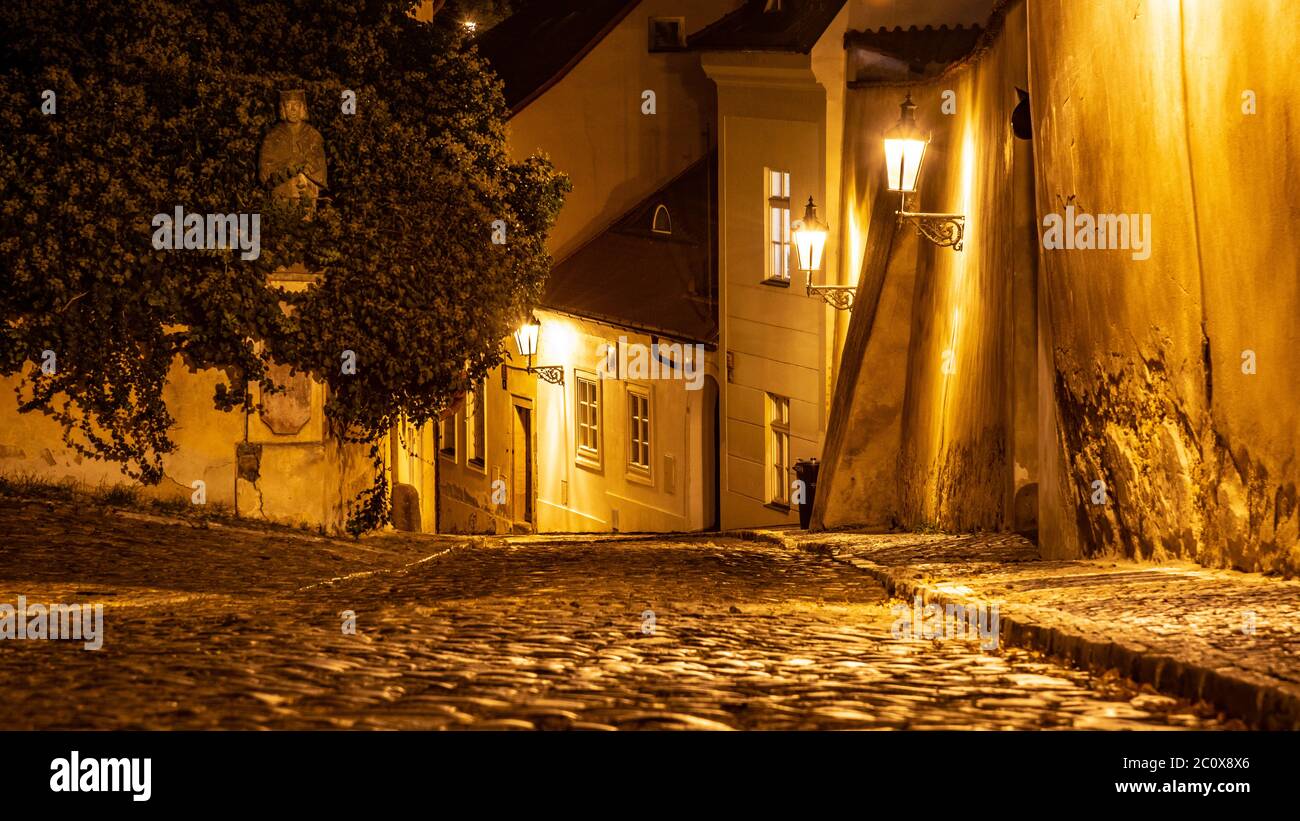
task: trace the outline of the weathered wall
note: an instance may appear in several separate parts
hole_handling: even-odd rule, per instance
[[[900,205],[896,195],[880,194],[885,178],[879,171],[879,135],[896,121],[900,89],[892,87],[853,89],[847,99],[842,199],[842,218],[835,231],[845,239],[841,264],[858,268],[843,275],[848,282],[862,282],[851,319],[870,326],[858,330],[845,353],[861,360],[860,368],[840,368],[818,495],[819,520],[823,525],[862,524],[890,527],[899,521],[900,509],[897,469],[908,358],[917,251],[915,233],[900,231],[892,212]],[[867,270],[878,255],[866,255],[867,247],[877,247],[891,244],[883,271]],[[851,394],[845,415],[841,389]],[[833,444],[830,439],[836,426],[843,428]],[[852,421],[845,425],[837,416],[846,415]],[[863,280],[879,276],[880,285]],[[878,291],[874,306],[867,298]],[[877,204],[886,214],[873,214]]]
[[[164,387],[164,401],[176,421],[169,433],[177,449],[163,457],[164,478],[159,485],[140,488],[145,497],[192,500],[195,480],[203,480],[206,504],[224,505],[241,515],[289,524],[343,530],[355,494],[370,485],[373,475],[371,463],[361,446],[342,444],[329,435],[323,416],[323,387],[313,386],[312,418],[297,435],[282,436],[271,433],[256,415],[218,412],[210,403],[218,377],[215,371],[191,372],[177,360]],[[61,426],[40,413],[18,414],[14,389],[18,380],[11,378],[0,383],[0,474],[33,476],[53,481],[69,479],[86,486],[137,485],[115,463],[85,458],[63,443]],[[246,425],[253,450],[246,457],[242,479],[237,448],[245,439]]]
[[[1300,571],[1300,512],[1297,508],[1297,441],[1300,435],[1300,257],[1293,229],[1300,219],[1300,103],[1295,68],[1300,62],[1300,37],[1296,28],[1294,2],[1256,0],[1232,4],[1187,0],[1183,3],[1187,115],[1210,370],[1206,383],[1212,387],[1207,473],[1202,484],[1204,492],[1206,561],[1267,570]],[[1249,89],[1257,96],[1257,114],[1242,113],[1242,94]],[[1256,355],[1256,374],[1243,374],[1243,351]]]
[[[1015,491],[1037,481],[1036,461],[1022,455],[1034,451],[1034,412],[1025,410],[1034,394],[1016,388],[1015,378],[1034,379],[1033,237],[1026,229],[1025,194],[1021,194],[1021,224],[1017,230],[1017,190],[1027,186],[1029,169],[1015,165],[1018,153],[1008,124],[1018,99],[1014,87],[1026,85],[1024,9],[1014,4],[996,24],[988,46],[970,62],[921,85],[891,85],[851,89],[847,106],[845,192],[845,225],[851,248],[884,240],[866,234],[876,186],[882,185],[882,133],[898,119],[898,102],[910,90],[921,128],[933,131],[914,209],[966,215],[964,246],[961,252],[917,240],[909,226],[895,239],[875,316],[858,306],[852,321],[872,323],[870,335],[861,351],[845,351],[865,362],[855,383],[836,386],[853,396],[833,482],[827,488],[820,524],[900,525],[954,530],[995,529],[1013,526]],[[943,111],[944,91],[953,91],[954,113]]]
[[[242,413],[221,413],[212,409],[211,400],[218,375],[214,372],[191,373],[177,362],[164,389],[164,399],[176,422],[170,434],[178,449],[163,458],[164,480],[157,486],[143,489],[148,496],[189,499],[194,492],[192,481],[205,481],[207,502],[235,506],[235,443],[243,439],[244,417]],[[15,389],[19,381],[16,377],[0,381],[0,474],[29,475],[55,481],[71,479],[89,486],[133,484],[116,463],[84,458],[63,443],[61,427],[51,418],[39,413],[18,414]]]
[[[1131,6],[1030,0],[1028,17],[1039,217],[1070,204],[1085,212],[1151,214],[1151,258],[1140,261],[1124,250],[1043,250],[1042,287],[1052,345],[1049,375],[1060,437],[1045,459],[1060,462],[1056,487],[1044,490],[1060,499],[1059,531],[1042,542],[1046,556],[1114,554],[1147,558],[1186,556],[1211,565],[1294,572],[1300,567],[1296,510],[1297,351],[1298,253],[1287,233],[1297,214],[1291,193],[1300,179],[1296,99],[1290,70],[1300,53],[1291,12],[1283,2],[1137,2]],[[1259,113],[1242,113],[1242,93],[1254,91]],[[1243,351],[1255,352],[1257,373],[1243,373]],[[1095,481],[1105,482],[1106,502],[1094,504]]]

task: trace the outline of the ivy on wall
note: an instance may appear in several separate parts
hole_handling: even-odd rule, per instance
[[[127,474],[149,484],[162,480],[162,456],[175,448],[163,387],[173,361],[223,374],[211,401],[218,410],[251,412],[250,384],[263,378],[272,359],[327,384],[329,429],[342,439],[367,444],[377,461],[380,442],[400,416],[421,425],[502,360],[501,341],[538,298],[550,262],[543,244],[570,185],[543,157],[512,163],[505,147],[506,110],[498,83],[455,20],[413,21],[403,0],[151,0],[47,0],[0,6],[0,39],[6,52],[0,90],[0,374],[20,376],[20,409],[48,413],[64,426],[66,444],[87,456],[119,462]],[[277,120],[280,89],[305,89],[310,122],[324,137],[329,179],[311,219],[272,200],[257,178],[258,146]],[[178,205],[188,213],[260,213],[260,256],[247,260],[236,250],[157,250],[152,243],[154,215],[172,214]],[[359,498],[351,526],[359,532],[387,519],[387,485],[377,469],[375,486]],[[268,274],[295,263],[321,275],[317,285],[294,295],[267,286]],[[505,226],[505,243],[493,243],[494,224]],[[356,369],[342,367],[348,351]]]

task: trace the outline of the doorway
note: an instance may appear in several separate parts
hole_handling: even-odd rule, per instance
[[[391,437],[393,441],[392,466],[392,486],[391,515],[393,526],[398,530],[408,532],[422,532],[423,469],[421,459],[423,429],[417,427],[403,418],[392,430]]]
[[[512,518],[517,525],[522,524],[529,530],[533,530],[534,518],[533,466],[531,407],[516,400],[513,405],[514,411],[512,419],[512,453],[511,468]]]
[[[720,466],[720,417],[719,386],[717,380],[711,375],[706,375],[704,385],[704,444],[702,449],[703,475],[705,496],[703,509],[705,529],[711,531],[720,529],[721,519]]]

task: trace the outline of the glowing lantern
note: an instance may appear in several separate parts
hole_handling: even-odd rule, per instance
[[[792,226],[792,238],[796,246],[800,269],[808,272],[810,284],[811,282],[811,272],[820,268],[823,250],[828,234],[827,226],[817,218],[815,203],[810,195],[803,218]]]
[[[916,191],[919,169],[923,159],[928,141],[916,124],[914,114],[916,106],[911,100],[910,92],[900,106],[901,112],[899,122],[885,133],[884,144],[887,167],[889,190],[910,193]]]

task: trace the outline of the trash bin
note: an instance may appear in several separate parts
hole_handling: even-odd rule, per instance
[[[793,468],[797,480],[803,482],[805,491],[799,507],[799,519],[801,529],[808,530],[815,497],[819,467],[819,463],[816,458],[797,460]]]

